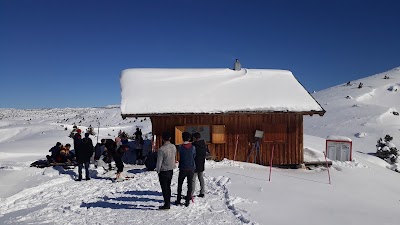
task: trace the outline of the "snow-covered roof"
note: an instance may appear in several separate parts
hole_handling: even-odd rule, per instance
[[[352,142],[351,138],[343,136],[331,135],[329,136],[327,136],[326,139],[327,140],[341,141]]]
[[[214,69],[198,69],[138,68],[123,70],[120,78],[121,88],[121,115],[181,114],[215,113],[256,112],[299,112],[324,114],[324,110],[296,79],[290,71],[284,70],[260,69],[242,69],[237,71],[226,68]]]

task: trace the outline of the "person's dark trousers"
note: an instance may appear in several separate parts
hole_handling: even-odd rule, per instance
[[[114,157],[114,159],[117,169],[117,173],[121,173],[123,171],[124,165],[122,159],[119,157]]]
[[[171,182],[173,175],[173,170],[170,170],[166,171],[160,171],[159,175],[158,173],[160,185],[161,187],[164,200],[164,206],[169,207],[170,207],[171,191]]]
[[[144,163],[142,162],[143,156],[143,149],[136,149],[136,160],[138,165]]]
[[[82,179],[82,169],[84,165],[85,168],[86,179],[89,179],[90,178],[89,173],[89,167],[90,161],[86,161],[88,162],[79,162],[78,167],[79,178],[77,179]]]
[[[183,182],[186,177],[187,179],[187,186],[188,184],[186,199],[186,203],[189,203],[192,197],[191,195],[192,191],[192,185],[194,173],[194,171],[188,170],[180,170],[179,173],[178,179],[177,202],[180,203],[181,199],[181,195]]]

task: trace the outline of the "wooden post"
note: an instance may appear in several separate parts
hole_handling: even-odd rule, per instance
[[[328,172],[329,183],[331,186],[331,181],[329,168],[327,160],[327,157],[325,152],[323,152],[325,157],[326,163],[326,165]]]
[[[236,160],[236,156],[238,147],[238,143],[239,135],[238,133],[236,136],[236,143],[234,155],[234,160],[233,158],[234,162]]]
[[[272,148],[270,162],[270,168],[269,179],[269,183],[271,181],[272,167],[273,158],[274,154],[274,146],[273,144]]]

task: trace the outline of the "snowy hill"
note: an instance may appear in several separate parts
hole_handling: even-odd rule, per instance
[[[167,211],[156,211],[157,207],[162,204],[161,190],[156,172],[146,171],[140,165],[125,165],[124,176],[136,176],[132,179],[118,183],[111,182],[110,177],[116,176],[113,172],[105,173],[104,169],[91,167],[90,172],[93,179],[76,183],[77,169],[68,170],[58,167],[41,169],[29,167],[31,162],[44,157],[56,142],[72,143],[68,136],[74,123],[83,129],[91,125],[97,129],[100,120],[100,137],[113,138],[121,129],[133,134],[135,127],[141,127],[145,135],[151,136],[151,122],[146,118],[122,120],[120,109],[115,106],[100,108],[19,110],[13,109],[0,109],[0,224],[214,224],[303,224],[316,225],[321,223],[330,225],[343,224],[372,225],[380,224],[397,225],[400,221],[399,216],[400,174],[387,169],[388,163],[367,153],[376,152],[375,145],[377,140],[387,134],[394,137],[393,143],[400,147],[400,117],[392,114],[400,109],[400,91],[395,91],[400,84],[400,68],[351,82],[350,86],[340,85],[312,94],[327,112],[324,116],[304,116],[304,146],[306,159],[321,158],[325,147],[325,137],[329,135],[349,136],[353,141],[353,162],[333,162],[330,172],[332,184],[328,184],[328,172],[325,167],[298,170],[272,168],[271,182],[268,182],[270,167],[226,160],[219,162],[207,161],[205,174],[206,190],[205,198],[194,198],[194,202],[189,207],[173,206]],[[178,170],[175,170],[172,182],[172,202],[176,199],[177,180]],[[357,88],[360,81],[364,84],[362,88]],[[383,79],[386,74],[390,79]]]
[[[388,134],[394,137],[393,143],[397,146],[400,146],[400,115],[394,115],[400,111],[400,67],[388,71],[378,74],[357,80],[351,81],[351,85],[342,84],[313,94],[314,98],[322,105],[327,112],[323,117],[305,117],[304,121],[305,125],[304,132],[307,134],[322,137],[324,138],[329,135],[341,135],[350,137],[357,148],[357,150],[365,153],[376,152],[375,146],[378,139]],[[363,83],[363,88],[358,88],[359,82]],[[384,79],[386,75],[390,79]]]
[[[106,107],[104,108],[74,108],[56,109],[32,109],[28,110],[14,109],[0,109],[0,143],[2,147],[2,151],[0,151],[0,160],[7,152],[7,157],[20,152],[26,153],[28,149],[32,147],[32,141],[38,148],[34,154],[40,155],[47,154],[47,150],[58,141],[65,143],[72,142],[68,136],[71,131],[73,126],[76,125],[84,131],[90,126],[94,127],[96,133],[100,133],[99,138],[113,138],[118,135],[119,130],[123,130],[132,135],[136,127],[142,128],[144,134],[151,137],[151,124],[149,118],[128,119],[122,120],[119,108],[113,107]],[[97,128],[100,120],[100,129]],[[39,143],[34,140],[40,140]]]

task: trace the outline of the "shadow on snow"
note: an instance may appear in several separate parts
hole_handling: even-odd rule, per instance
[[[152,196],[158,196],[156,197],[163,196],[161,192],[154,191],[150,191],[129,191],[122,193],[126,195],[132,195],[130,196],[123,196],[114,198],[110,198],[106,196],[100,200],[96,202],[86,203],[82,203],[80,207],[93,208],[101,208],[122,209],[126,209],[149,210],[156,210],[159,205],[153,204],[147,204],[152,202],[157,203],[163,203],[163,200],[149,197]]]

